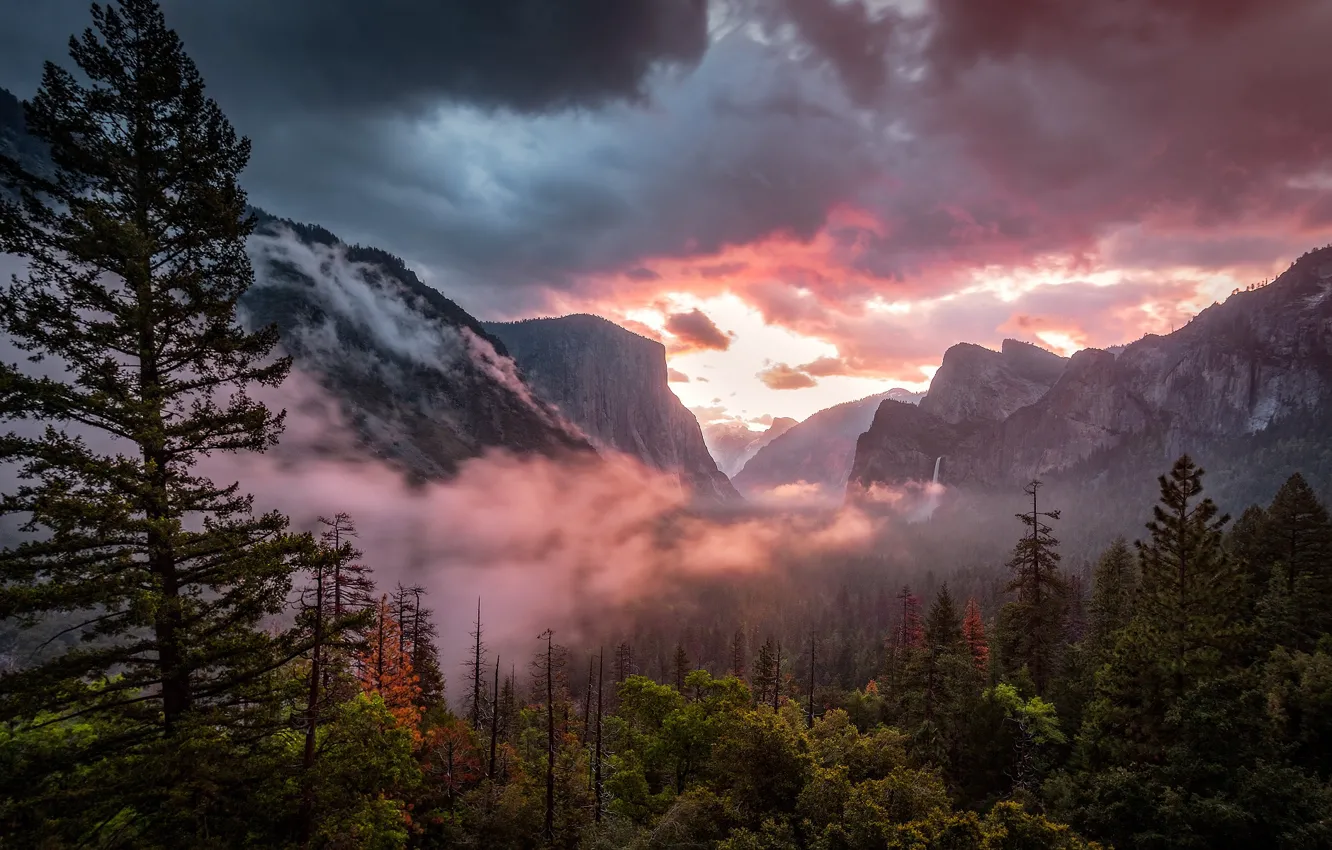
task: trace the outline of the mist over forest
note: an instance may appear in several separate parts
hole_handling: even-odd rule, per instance
[[[792,850],[1313,850],[1332,846],[1332,266],[1326,128],[1293,93],[1326,76],[1327,9],[1308,2],[1163,10],[1135,0],[1110,13],[927,2],[571,2],[554,12],[504,0],[404,5],[392,15],[344,5],[55,0],[0,16],[0,98],[0,848],[484,848]],[[1261,69],[1225,59],[1231,46],[1286,40]],[[1220,131],[1255,110],[1268,129]]]

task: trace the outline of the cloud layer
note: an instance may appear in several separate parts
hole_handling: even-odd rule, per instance
[[[963,339],[992,344],[1011,334],[1059,348],[1117,343],[1169,326],[1234,287],[1268,277],[1293,256],[1332,237],[1332,113],[1325,109],[1332,7],[1320,0],[1124,1],[1090,6],[989,0],[576,0],[555,20],[541,19],[535,0],[407,0],[372,16],[346,11],[346,3],[169,0],[164,5],[223,105],[256,143],[248,181],[256,202],[401,254],[435,285],[488,319],[584,310],[627,320],[677,295],[655,327],[670,341],[670,322],[684,329],[672,357],[720,350],[735,361],[734,379],[755,382],[761,359],[779,360],[815,384],[779,397],[835,386],[834,379],[922,382],[947,345]],[[0,38],[0,83],[30,91],[40,58],[61,56],[64,36],[86,22],[83,0],[50,0],[6,11]],[[746,339],[704,303],[729,293],[774,325],[827,344],[831,353],[798,361],[781,352],[746,352]]]

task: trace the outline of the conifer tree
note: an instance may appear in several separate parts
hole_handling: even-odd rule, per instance
[[[969,598],[964,609],[963,628],[963,634],[975,667],[977,671],[984,675],[988,672],[989,660],[989,648],[984,625],[979,606],[974,598]]]
[[[368,626],[370,612],[355,612],[342,617],[334,617],[331,602],[334,576],[340,567],[354,560],[360,553],[352,547],[350,537],[338,534],[338,528],[350,522],[346,514],[337,514],[338,524],[319,516],[320,523],[331,527],[320,536],[317,550],[306,566],[307,580],[298,597],[297,631],[309,645],[304,749],[302,761],[303,783],[300,822],[302,842],[310,839],[313,827],[313,789],[317,750],[316,745],[319,726],[326,722],[336,698],[335,690],[327,685],[346,673],[346,667],[339,668],[341,655],[352,647],[356,638]]]
[[[1267,535],[1268,520],[1266,510],[1260,506],[1252,505],[1245,510],[1230,528],[1226,541],[1226,548],[1243,576],[1245,587],[1246,614],[1252,615],[1260,598],[1267,592],[1272,575],[1273,562],[1270,556],[1271,547]]]
[[[1275,628],[1269,639],[1283,636],[1287,645],[1306,651],[1312,650],[1322,634],[1332,629],[1332,524],[1327,511],[1300,474],[1296,473],[1285,482],[1264,514],[1261,553],[1269,577],[1279,573],[1283,586],[1264,588],[1263,619]]]
[[[776,680],[774,672],[775,660],[773,639],[769,638],[762,645],[754,665],[752,676],[754,696],[757,704],[762,705],[770,700],[770,695],[775,689]]]
[[[946,582],[941,587],[929,611],[924,629],[924,639],[927,646],[948,650],[956,649],[963,644],[964,638],[961,620]]]
[[[815,680],[817,656],[817,639],[811,634],[810,643],[809,670],[807,696],[808,700],[807,709],[807,726],[812,728],[814,721],[814,698]]]
[[[682,694],[684,690],[684,684],[685,678],[690,668],[690,664],[688,655],[682,644],[677,644],[673,659],[673,666],[676,690]]]
[[[588,672],[585,693],[583,703],[583,733],[581,739],[584,746],[588,745],[591,728],[592,706],[592,691],[594,679],[594,667],[595,659],[589,655],[588,662]]]
[[[616,658],[615,677],[617,685],[624,682],[629,676],[633,675],[633,670],[632,651],[630,645],[626,642],[619,645],[616,651]]]
[[[746,651],[744,629],[737,629],[734,634],[732,641],[732,649],[731,672],[734,677],[744,680],[746,671],[745,664],[745,655]]]
[[[372,571],[358,560],[363,554],[354,548],[354,558],[340,561],[335,566],[331,577],[330,616],[337,619],[363,612],[373,612],[377,600]],[[335,550],[359,537],[357,531],[348,514],[339,512],[331,519],[321,517],[317,520],[326,527],[322,535]]]
[[[888,697],[895,702],[900,702],[902,683],[915,653],[924,643],[924,629],[921,617],[921,605],[918,597],[913,594],[908,585],[903,585],[897,596],[898,621],[888,644],[885,681]]]
[[[1280,488],[1266,512],[1266,534],[1269,558],[1273,562],[1281,562],[1287,565],[1289,586],[1293,588],[1295,580],[1302,576],[1318,577],[1318,585],[1326,584],[1330,577],[1327,572],[1332,568],[1332,521],[1325,506],[1320,502],[1301,474],[1295,473]]]
[[[421,704],[426,707],[443,703],[446,682],[440,666],[438,649],[436,644],[437,632],[433,610],[424,606],[422,602],[425,591],[421,586],[407,588],[413,599],[408,609],[410,616],[402,625],[410,651],[411,664],[418,681]]]
[[[486,711],[484,692],[484,682],[486,671],[485,659],[487,648],[483,641],[483,627],[481,619],[481,602],[478,597],[476,618],[470,635],[473,640],[472,650],[466,663],[468,688],[467,707],[467,717],[473,729],[480,730]]]
[[[563,672],[566,661],[566,650],[553,642],[553,630],[547,629],[538,638],[546,645],[532,662],[533,683],[545,708],[547,732],[547,751],[545,809],[543,832],[544,840],[549,844],[555,840],[555,770],[557,751],[557,742],[555,718],[555,705],[557,693],[563,692]]]
[[[923,626],[921,620],[921,607],[919,599],[913,594],[908,586],[904,585],[897,595],[898,607],[898,624],[895,634],[895,646],[900,649],[912,648],[920,646],[923,640]]]
[[[499,709],[498,734],[500,739],[508,743],[513,743],[513,735],[517,731],[518,701],[516,671],[511,670],[511,674],[504,678],[499,697]]]
[[[1006,638],[1002,659],[1007,667],[1014,669],[1025,666],[1030,674],[1037,693],[1043,695],[1056,668],[1056,658],[1064,636],[1066,582],[1058,567],[1060,556],[1056,549],[1058,544],[1046,519],[1058,520],[1059,510],[1039,511],[1038,494],[1042,482],[1033,480],[1023,490],[1032,500],[1031,510],[1017,515],[1028,530],[1016,545],[1008,566],[1012,575],[1006,589],[1016,595],[1016,600],[1006,605],[1003,618]]]
[[[1087,631],[1087,606],[1085,582],[1082,575],[1074,573],[1065,576],[1064,623],[1063,641],[1068,644],[1079,644],[1085,639]]]
[[[487,775],[491,780],[496,780],[496,762],[497,748],[500,732],[501,707],[500,680],[499,674],[500,666],[500,659],[497,653],[494,669],[492,699],[492,710],[490,714],[490,739]]]
[[[1090,618],[1087,645],[1097,659],[1103,659],[1113,646],[1116,635],[1126,627],[1132,615],[1138,583],[1137,568],[1127,542],[1121,537],[1115,539],[1099,559],[1094,571],[1092,594],[1088,607]]]
[[[602,766],[603,752],[603,688],[604,666],[604,647],[598,653],[597,696],[595,740],[595,747],[593,757],[593,764],[594,822],[600,823],[602,815],[603,799],[604,792]]]
[[[1223,547],[1222,530],[1229,520],[1208,497],[1201,498],[1204,471],[1186,454],[1176,462],[1168,476],[1159,477],[1160,501],[1153,509],[1153,520],[1147,524],[1151,539],[1136,542],[1140,562],[1141,586],[1135,613],[1155,628],[1161,637],[1160,650],[1167,654],[1175,683],[1174,695],[1182,694],[1187,683],[1220,660],[1216,653],[1233,646],[1233,628],[1240,614],[1241,586],[1239,573]]]
[[[6,155],[0,160],[0,251],[26,259],[28,271],[0,288],[0,332],[29,357],[30,365],[0,363],[0,421],[33,421],[47,426],[36,437],[10,433],[0,437],[0,462],[16,466],[19,481],[0,503],[0,518],[21,517],[30,537],[0,554],[0,617],[33,624],[52,612],[70,612],[86,642],[39,665],[6,674],[0,693],[0,716],[12,719],[40,706],[64,717],[92,710],[112,715],[134,745],[228,728],[271,704],[245,692],[299,646],[285,650],[257,624],[285,607],[298,553],[308,552],[313,541],[289,534],[285,516],[253,513],[251,498],[235,484],[216,484],[195,470],[201,455],[265,450],[276,442],[284,421],[248,392],[282,383],[290,361],[272,356],[278,335],[273,327],[249,333],[237,320],[236,302],[254,280],[244,241],[253,228],[237,178],[249,158],[249,141],[237,137],[153,0],[122,0],[114,6],[93,6],[93,27],[69,43],[77,73],[47,62],[39,90],[24,112],[28,131],[48,146],[54,173],[34,175]],[[169,772],[147,769],[147,774],[171,783]]]

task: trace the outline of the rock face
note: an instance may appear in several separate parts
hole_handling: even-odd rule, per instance
[[[708,452],[698,421],[668,387],[665,348],[658,342],[640,336],[601,318],[589,315],[573,315],[560,318],[483,324],[485,331],[502,341],[539,397],[555,407],[598,445],[625,452],[656,468],[679,474],[683,483],[700,499],[723,503],[741,502],[739,494]]]
[[[755,454],[774,439],[798,424],[797,420],[786,417],[778,417],[763,431],[752,430],[743,422],[732,420],[711,423],[703,427],[702,432],[709,451],[720,469],[729,476],[737,474]]]
[[[922,457],[934,451],[943,456],[941,480],[950,484],[1009,487],[1026,479],[1071,473],[1092,477],[1108,470],[1109,458],[1149,452],[1152,465],[1168,464],[1178,453],[1211,450],[1217,458],[1239,450],[1279,427],[1312,434],[1299,423],[1316,421],[1332,408],[1332,247],[1308,253],[1268,286],[1235,294],[1203,311],[1184,327],[1166,336],[1150,335],[1117,351],[1082,350],[1056,374],[1050,358],[1029,358],[1021,368],[995,366],[1002,355],[976,353],[970,345],[946,376],[947,357],[927,398],[915,412],[886,405],[858,446],[850,489],[922,478]],[[1058,378],[1037,394],[1042,381],[1052,375]]]
[[[879,405],[869,429],[858,438],[849,477],[848,488],[867,487],[873,484],[931,480],[938,459],[957,444],[967,432],[967,428],[946,422],[916,406],[892,400],[885,400]]]
[[[257,213],[261,222],[249,245],[257,281],[240,302],[246,322],[253,326],[277,324],[283,349],[293,357],[295,371],[317,382],[336,399],[362,447],[421,479],[451,476],[461,462],[492,448],[549,455],[591,451],[591,445],[525,386],[503,345],[460,307],[420,281],[399,259],[375,249],[347,246],[326,230]]]
[[[920,403],[922,410],[942,421],[955,424],[982,421],[1001,421],[1018,409],[1036,401],[1058,380],[1067,363],[1066,359],[1027,343],[1006,338],[999,353],[967,342],[948,348],[931,384],[929,392]]]
[[[814,414],[759,450],[733,479],[743,494],[758,494],[780,486],[802,482],[820,487],[827,491],[839,491],[845,487],[855,452],[857,439],[870,425],[880,404],[894,398],[919,398],[918,394],[895,390],[835,406]],[[911,402],[892,401],[893,405],[917,409]]]

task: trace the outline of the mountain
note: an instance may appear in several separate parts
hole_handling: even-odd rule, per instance
[[[1034,477],[1090,482],[1106,481],[1131,469],[1164,468],[1177,455],[1187,451],[1236,477],[1240,460],[1261,447],[1287,473],[1302,466],[1307,474],[1325,466],[1331,445],[1326,416],[1332,404],[1332,246],[1307,253],[1268,286],[1233,294],[1169,335],[1149,335],[1115,352],[1090,349],[1075,354],[1056,374],[1053,360],[1023,350],[1021,367],[995,368],[1006,352],[976,355],[974,346],[954,346],[966,382],[940,368],[934,383],[948,377],[944,387],[934,387],[917,410],[883,404],[870,429],[858,442],[850,490],[923,478],[929,455],[943,456],[941,482],[975,488],[1011,488]],[[1052,375],[1056,378],[1037,396],[1037,388]]]
[[[588,442],[527,388],[502,343],[462,308],[422,282],[398,258],[377,249],[347,245],[323,228],[286,221],[256,210],[260,223],[248,246],[256,272],[256,283],[242,299],[243,317],[252,326],[277,324],[283,349],[293,357],[296,372],[314,380],[336,399],[362,446],[421,479],[452,475],[460,462],[492,448],[549,455],[592,450]]]
[[[484,326],[446,296],[421,282],[400,259],[376,248],[348,245],[324,228],[284,220],[254,209],[259,225],[249,244],[257,282],[241,301],[242,315],[252,325],[277,324],[283,349],[293,357],[297,379],[309,378],[333,396],[360,447],[424,480],[451,475],[462,461],[498,447],[521,454],[559,455],[593,450],[590,440],[630,453],[659,468],[679,471],[693,491],[716,501],[738,501],[738,494],[707,453],[697,422],[667,387],[663,347],[594,317],[573,317],[548,323]],[[34,171],[49,169],[45,147],[27,134],[20,101],[0,89],[0,151]],[[499,334],[512,337],[540,384],[530,387]],[[317,441],[319,451],[343,451],[332,428],[327,439]]]
[[[21,101],[9,91],[0,87],[0,154],[14,159],[25,169],[32,173],[49,176],[52,170],[48,148],[43,142],[28,134]]]
[[[741,501],[739,494],[708,452],[698,421],[669,388],[664,346],[593,315],[572,315],[559,318],[537,319],[508,323],[484,323],[485,331],[502,341],[537,394],[585,432],[594,444],[625,452],[658,469],[676,473],[698,498],[727,504]]]
[[[702,432],[709,451],[720,469],[728,475],[734,475],[762,448],[797,424],[797,420],[786,417],[779,417],[772,420],[768,428],[762,431],[752,430],[746,423],[735,420],[726,420],[711,423],[703,427]]]
[[[832,407],[818,412],[774,439],[756,453],[733,478],[736,487],[745,494],[758,494],[783,485],[802,483],[818,486],[825,491],[839,491],[844,488],[854,455],[857,438],[868,428],[880,403],[897,398],[892,403],[914,407],[907,399],[919,399],[920,395],[896,388],[887,392]]]
[[[1030,344],[1007,338],[998,352],[968,343],[959,343],[948,349],[924,399],[920,401],[921,410],[945,422],[955,424],[982,421],[1001,421],[1016,410],[1037,401],[1059,378],[1067,363],[1066,359]]]

